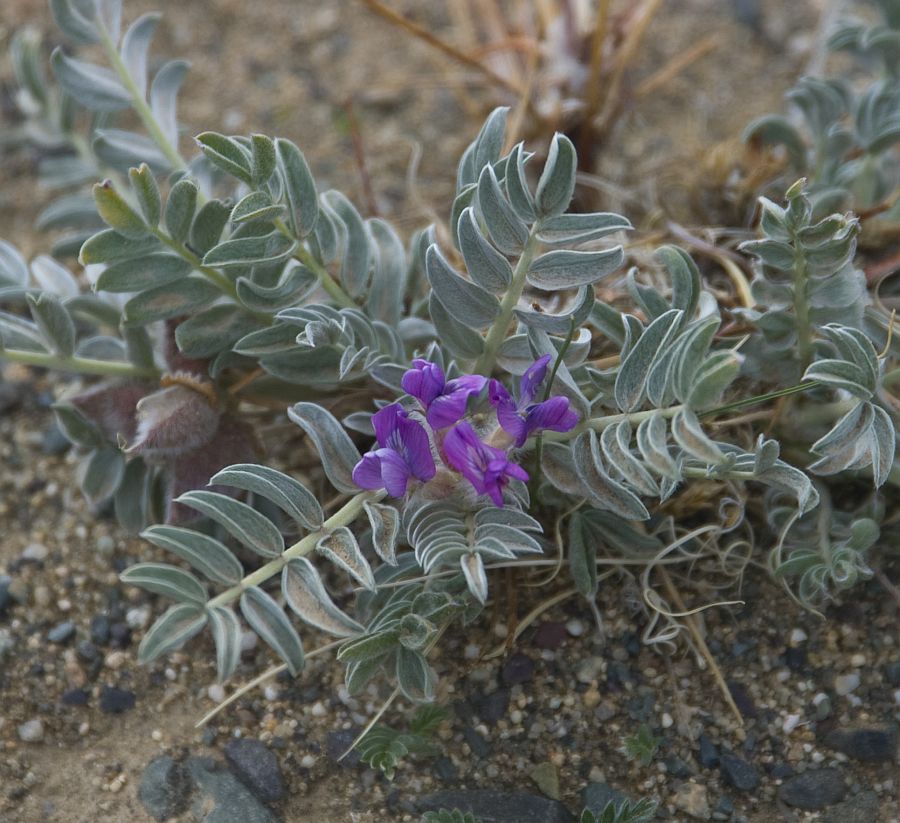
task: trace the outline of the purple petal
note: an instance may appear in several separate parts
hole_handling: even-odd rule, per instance
[[[401,380],[401,385],[404,391],[418,399],[423,406],[427,409],[436,397],[443,393],[445,386],[445,375],[442,369],[438,365],[425,360],[417,359],[413,361],[413,368],[405,372]]]
[[[378,444],[382,447],[387,447],[391,436],[398,428],[398,420],[406,415],[401,405],[397,403],[393,403],[381,409],[372,416],[372,422],[375,432]]]
[[[476,375],[465,375],[447,382],[442,394],[434,399],[427,408],[426,418],[433,429],[442,429],[454,424],[465,415],[469,397],[482,391],[486,382],[486,378]]]
[[[557,395],[541,403],[536,404],[528,408],[524,422],[525,434],[521,442],[517,442],[516,446],[521,446],[529,435],[539,430],[548,430],[560,432],[567,432],[576,426],[579,420],[578,412],[570,408],[570,400],[566,397]]]
[[[401,455],[389,449],[379,450],[379,456],[381,460],[381,471],[383,484],[389,495],[396,498],[403,497],[406,493],[410,470],[408,465]]]
[[[431,446],[429,437],[423,426],[417,422],[409,419],[405,416],[398,420],[398,434],[403,446],[396,450],[403,460],[412,475],[423,482],[431,479],[437,473],[431,450]]]
[[[520,394],[519,401],[521,405],[526,405],[532,401],[538,388],[546,377],[547,369],[551,357],[548,353],[537,360],[528,368],[522,377],[520,383]]]
[[[516,403],[503,385],[496,380],[492,380],[489,392],[490,403],[496,408],[498,421],[503,430],[512,436],[517,446],[521,446],[527,437],[528,433],[525,425],[525,421],[519,413]]]
[[[383,488],[381,460],[377,452],[370,452],[363,456],[353,469],[352,477],[354,482],[362,488],[371,490]]]

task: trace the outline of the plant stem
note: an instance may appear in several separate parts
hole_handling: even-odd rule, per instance
[[[201,259],[182,244],[175,241],[165,232],[157,227],[150,226],[150,231],[155,236],[165,245],[185,260],[191,264],[193,268],[210,280],[221,291],[233,299],[237,299],[236,287],[227,276],[211,267],[202,265]]]
[[[538,245],[537,234],[540,229],[540,220],[533,227],[517,264],[509,287],[500,305],[499,313],[491,327],[485,340],[485,347],[476,364],[474,371],[488,377],[492,374],[500,346],[504,340],[517,303],[524,289],[527,273],[534,258]]]
[[[287,549],[279,556],[245,577],[237,584],[221,593],[207,603],[207,608],[225,605],[240,597],[244,591],[259,585],[281,572],[289,560],[304,556],[312,552],[321,538],[339,527],[346,526],[353,522],[361,513],[365,502],[377,502],[387,495],[385,491],[366,492],[358,493],[322,524],[318,530],[307,535]]]
[[[805,372],[811,361],[812,345],[812,337],[809,313],[809,307],[807,290],[808,278],[807,263],[799,240],[795,240],[794,246],[797,255],[794,267],[795,278],[794,285],[794,308],[797,321],[798,343],[798,353],[800,361],[801,373]]]
[[[0,348],[0,359],[27,365],[75,373],[115,377],[134,377],[154,379],[160,377],[160,372],[154,368],[142,368],[127,362],[100,360],[76,356],[63,357],[49,353],[4,348]]]
[[[123,85],[131,97],[133,108],[151,137],[171,164],[175,170],[183,170],[187,168],[187,163],[178,150],[168,139],[157,122],[151,109],[120,56],[115,44],[105,26],[98,17],[97,23],[102,45],[110,64],[118,75]]]

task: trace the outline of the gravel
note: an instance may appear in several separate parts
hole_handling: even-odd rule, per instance
[[[284,781],[277,757],[260,741],[248,738],[230,739],[225,747],[224,752],[227,763],[236,776],[263,802],[272,803],[281,800],[285,793]]]
[[[825,745],[857,760],[871,762],[893,762],[898,756],[898,729],[894,727],[881,728],[834,729],[825,738]]]
[[[846,791],[843,773],[837,768],[823,768],[808,771],[790,778],[779,788],[778,797],[788,805],[807,810],[819,810],[839,802],[844,798]]]
[[[32,743],[41,742],[44,738],[44,726],[41,718],[35,718],[25,722],[18,726],[17,731],[19,737],[23,742]]]

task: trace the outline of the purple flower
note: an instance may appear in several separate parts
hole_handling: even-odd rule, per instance
[[[547,368],[550,361],[550,355],[544,355],[525,371],[520,383],[518,403],[498,380],[492,380],[489,389],[489,401],[496,408],[498,421],[503,429],[514,438],[515,446],[520,448],[531,434],[540,430],[549,430],[563,432],[569,431],[577,425],[579,417],[577,412],[570,408],[569,398],[559,395],[553,396],[542,402],[536,403],[532,402],[539,387],[546,378]]]
[[[509,460],[506,451],[488,445],[481,441],[468,423],[462,421],[449,431],[443,441],[443,447],[448,463],[462,474],[472,485],[479,494],[487,494],[497,506],[503,506],[502,491],[511,478],[528,481],[529,475],[521,466]]]
[[[427,432],[422,425],[411,419],[399,404],[395,403],[383,408],[373,415],[372,420],[379,448],[363,456],[353,471],[353,481],[362,488],[369,489],[385,488],[392,497],[402,497],[406,492],[410,477],[426,482],[435,476],[436,469]]]
[[[413,361],[413,368],[407,371],[400,382],[404,391],[418,399],[426,411],[426,419],[434,430],[445,428],[457,422],[464,416],[469,397],[482,391],[487,381],[485,377],[478,375],[464,375],[447,381],[441,366],[422,359],[417,359]]]

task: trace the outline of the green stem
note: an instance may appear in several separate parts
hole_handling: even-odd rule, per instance
[[[349,525],[360,515],[366,502],[377,502],[387,495],[384,491],[358,493],[340,509],[323,523],[319,530],[310,533],[288,548],[279,556],[245,577],[237,584],[221,593],[207,603],[207,608],[226,605],[237,599],[248,589],[258,586],[281,572],[290,560],[304,556],[312,552],[323,536],[340,527]]]
[[[156,379],[161,373],[155,368],[142,368],[127,362],[98,360],[76,356],[64,357],[44,352],[37,352],[4,348],[0,348],[0,359],[27,365],[68,372],[113,377],[127,377]]]
[[[485,347],[476,364],[474,371],[489,377],[492,373],[500,346],[504,340],[516,306],[524,289],[527,273],[535,256],[538,244],[537,234],[540,229],[540,221],[533,225],[531,232],[514,271],[510,285],[500,305],[499,313],[491,327],[485,340]]]
[[[102,45],[110,64],[118,75],[123,85],[131,97],[133,108],[151,137],[171,164],[175,170],[183,170],[187,168],[187,163],[178,150],[168,139],[157,122],[150,107],[121,58],[115,44],[102,22],[98,20],[98,27]]]
[[[149,226],[151,233],[155,236],[165,245],[185,260],[191,264],[193,268],[210,280],[221,291],[233,299],[237,301],[237,294],[235,285],[228,277],[211,267],[202,265],[201,259],[182,244],[175,241],[164,231],[157,227]]]
[[[793,386],[767,393],[747,398],[700,412],[699,416],[704,417],[768,401],[774,399],[799,393],[819,387],[822,385],[819,381],[808,381],[808,382],[797,384]]]
[[[801,373],[805,372],[812,359],[812,333],[809,313],[808,288],[808,274],[807,263],[803,252],[801,243],[795,238],[794,247],[796,251],[796,260],[794,266],[795,279],[794,286],[794,308],[797,321],[798,343],[798,352],[800,360]]]
[[[315,274],[324,290],[334,299],[337,304],[343,308],[358,308],[357,304],[346,292],[327,270],[312,254],[305,246],[301,243],[293,254],[293,258],[307,267]],[[274,223],[277,229],[285,236],[293,240],[297,239],[281,219],[276,219]]]

